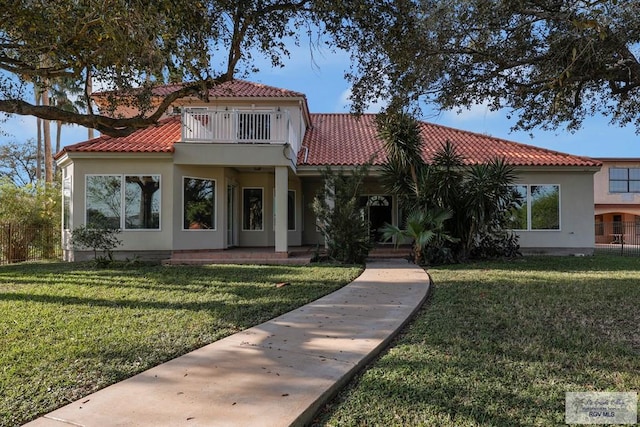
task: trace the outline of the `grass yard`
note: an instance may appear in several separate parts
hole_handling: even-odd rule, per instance
[[[226,336],[273,318],[338,289],[359,275],[362,268],[328,266],[298,267],[266,266],[220,266],[198,267],[133,266],[115,269],[96,269],[87,264],[50,263],[0,266],[0,426],[18,425],[103,387]],[[290,286],[276,288],[278,282],[289,282]]]
[[[386,352],[331,402],[318,417],[317,425],[346,426],[547,426],[564,425],[565,391],[640,391],[640,258],[598,257],[578,258],[531,257],[510,262],[493,262],[432,268],[428,269],[435,283],[434,292],[418,315]]]

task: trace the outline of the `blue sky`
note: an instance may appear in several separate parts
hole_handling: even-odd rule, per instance
[[[527,144],[572,154],[594,157],[640,157],[640,138],[633,127],[623,128],[609,125],[606,119],[597,116],[585,122],[583,128],[575,133],[559,130],[553,132],[534,130],[532,138],[529,132],[509,132],[515,121],[506,119],[506,111],[491,112],[481,105],[460,114],[453,112],[444,112],[437,116],[424,117],[426,121],[489,135]],[[333,53],[327,50],[311,52],[308,46],[303,43],[300,47],[293,48],[284,68],[273,69],[267,62],[257,64],[262,68],[260,72],[250,75],[247,80],[306,93],[310,111],[320,113],[349,111],[349,85],[343,76],[350,63],[348,54],[343,52]],[[0,142],[7,140],[25,141],[30,138],[35,138],[35,118],[16,116],[6,122],[0,124],[1,129],[11,136],[0,136]],[[63,130],[62,144],[66,145],[85,140],[87,131],[83,128],[66,126]],[[381,105],[373,105],[369,112],[377,112]]]

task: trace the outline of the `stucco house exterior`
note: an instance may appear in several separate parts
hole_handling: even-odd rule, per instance
[[[145,258],[164,259],[181,252],[223,250],[236,247],[265,248],[284,257],[295,247],[323,244],[310,204],[322,183],[321,172],[325,167],[350,168],[373,161],[361,206],[374,231],[386,222],[397,224],[400,215],[395,196],[384,191],[377,178],[385,158],[382,142],[376,133],[375,115],[326,114],[310,113],[305,94],[235,79],[211,90],[208,104],[199,99],[183,99],[156,125],[123,137],[103,136],[66,147],[55,156],[63,175],[63,247],[65,260],[85,259],[88,253],[72,248],[69,231],[83,224],[107,224],[121,229],[122,244],[115,253],[121,256],[135,255]],[[426,161],[448,140],[470,164],[501,157],[518,169],[518,189],[526,200],[515,227],[523,251],[539,253],[592,253],[594,246],[593,223],[594,214],[593,175],[600,167],[599,161],[543,149],[467,131],[421,122],[420,126],[424,144],[423,156]],[[156,88],[156,96],[162,97],[179,86]]]
[[[636,244],[640,243],[640,158],[597,158],[602,164],[602,169],[594,174],[594,191],[595,239],[597,244],[626,243]]]

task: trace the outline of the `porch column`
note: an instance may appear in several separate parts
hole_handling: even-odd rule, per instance
[[[288,252],[288,167],[275,167],[275,211],[276,215],[275,228],[275,252]]]

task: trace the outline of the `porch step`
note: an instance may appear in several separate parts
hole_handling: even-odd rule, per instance
[[[163,265],[199,265],[222,264],[241,264],[264,265],[307,265],[311,263],[311,257],[297,257],[295,258],[253,258],[217,259],[213,258],[203,259],[170,259],[161,261]]]
[[[368,257],[370,259],[398,258],[402,258],[409,259],[410,257],[411,248],[408,246],[401,246],[397,247],[391,246],[378,246],[370,250]]]
[[[292,250],[288,252],[275,252],[273,248],[235,248],[226,250],[196,250],[174,251],[171,258],[163,261],[163,265],[194,265],[217,264],[259,264],[282,265],[305,265],[310,263],[313,255],[309,250],[305,249]]]

